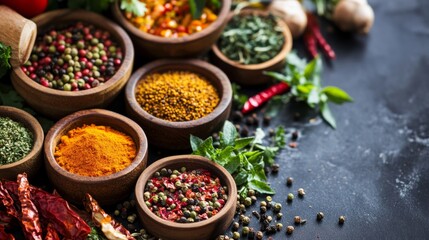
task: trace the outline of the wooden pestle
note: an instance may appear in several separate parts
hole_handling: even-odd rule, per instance
[[[23,17],[13,10],[6,6],[0,4],[0,42],[7,46],[11,46],[12,52],[10,62],[13,68],[19,67],[23,64],[29,59],[37,34],[37,28],[36,24],[32,21]]]

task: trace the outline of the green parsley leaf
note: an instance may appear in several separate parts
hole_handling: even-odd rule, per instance
[[[0,42],[0,78],[4,76],[11,67],[9,60],[11,57],[11,47],[9,46],[7,46]]]
[[[146,12],[147,11],[145,3],[142,2],[138,0],[122,0],[121,3],[120,8],[125,11],[131,13],[135,16],[139,17],[144,15]]]

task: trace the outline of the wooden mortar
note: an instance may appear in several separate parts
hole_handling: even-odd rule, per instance
[[[0,35],[0,41],[7,46],[11,46],[12,52],[10,62],[13,68],[19,67],[25,63],[29,59],[37,34],[37,28],[36,24],[32,21],[23,17],[13,10],[6,6],[0,4],[0,28],[2,32]]]

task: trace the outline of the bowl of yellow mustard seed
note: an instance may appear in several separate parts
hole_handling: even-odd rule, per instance
[[[42,164],[42,149],[44,137],[44,132],[39,122],[30,114],[20,109],[6,106],[0,106],[0,178],[4,179],[15,180],[17,175],[21,173],[26,172],[29,177],[32,178],[37,174]]]
[[[158,60],[143,66],[132,75],[127,84],[125,93],[126,97],[126,113],[139,124],[145,131],[151,144],[160,148],[176,150],[190,148],[190,135],[206,138],[223,125],[224,121],[228,118],[230,112],[232,100],[232,89],[228,77],[217,67],[201,60],[191,59],[187,60]]]
[[[86,193],[91,193],[102,205],[111,205],[129,196],[139,176],[145,168],[147,163],[148,142],[145,133],[138,124],[126,117],[110,111],[99,109],[91,109],[77,112],[63,118],[50,129],[46,137],[44,147],[46,172],[52,184],[64,198],[74,203],[80,204]]]

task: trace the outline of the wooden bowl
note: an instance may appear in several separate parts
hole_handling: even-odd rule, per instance
[[[218,19],[212,23],[205,29],[203,31],[179,38],[166,38],[143,32],[136,27],[124,17],[119,7],[119,1],[116,2],[113,7],[113,14],[115,18],[126,30],[130,35],[137,49],[142,50],[142,54],[157,58],[172,58],[195,57],[210,50],[211,45],[214,44],[222,32],[225,26],[227,17],[231,6],[231,0],[221,0],[222,4],[220,11],[219,9]]]
[[[226,75],[218,68],[206,62],[199,60],[158,60],[145,65],[133,73],[126,87],[126,106],[127,114],[138,123],[146,132],[151,144],[164,149],[190,149],[190,144],[189,139],[191,134],[202,138],[206,138],[212,134],[217,128],[221,126],[228,117],[230,112],[232,100],[232,92],[231,85]],[[164,72],[169,70],[190,71],[201,75],[211,82],[218,91],[220,99],[218,106],[209,114],[199,119],[185,122],[174,122],[168,121],[155,117],[147,112],[140,106],[135,97],[137,87],[144,76],[157,72]]]
[[[44,29],[55,24],[59,24],[71,22],[80,21],[91,24],[101,29],[108,30],[111,34],[112,38],[116,40],[123,50],[123,60],[122,64],[115,74],[103,85],[91,89],[74,92],[69,92],[45,87],[29,78],[20,68],[15,68],[12,72],[12,84],[17,91],[33,109],[49,117],[57,119],[79,110],[93,108],[105,107],[118,95],[120,91],[125,85],[131,74],[134,58],[134,50],[132,42],[124,30],[116,24],[101,16],[92,12],[81,10],[72,10],[66,9],[64,10],[58,10],[45,13],[33,19],[36,23],[38,27],[38,32],[43,32]]]
[[[222,53],[216,43],[212,47],[213,54],[212,59],[215,65],[220,67],[228,76],[231,80],[236,82],[241,85],[247,86],[258,85],[268,83],[271,79],[270,77],[263,74],[263,71],[273,71],[280,70],[284,66],[287,54],[289,53],[292,48],[292,43],[293,41],[291,33],[288,27],[284,21],[278,18],[277,21],[278,25],[282,28],[285,41],[283,47],[275,57],[263,63],[246,65],[239,63],[228,58]],[[255,14],[261,16],[268,16],[270,12],[265,10],[255,9],[245,9],[240,12],[240,15],[246,15]],[[230,21],[235,14],[231,12],[227,20]]]
[[[42,164],[41,155],[44,138],[44,133],[42,128],[40,124],[33,116],[26,112],[17,108],[5,106],[0,106],[0,117],[8,117],[13,120],[21,123],[28,129],[33,133],[33,139],[34,141],[32,150],[22,159],[10,164],[0,165],[0,178],[15,181],[18,174],[26,172],[29,178],[34,178],[37,174]]]
[[[52,184],[64,198],[74,203],[81,205],[85,193],[90,193],[101,205],[111,205],[127,198],[133,189],[135,183],[147,164],[148,150],[148,145],[146,136],[143,130],[133,121],[119,114],[110,111],[98,109],[92,109],[90,110],[83,110],[70,115],[62,119],[53,126],[49,131],[45,140],[44,152],[45,154],[45,165],[48,176]],[[121,171],[109,175],[96,177],[83,176],[71,173],[61,167],[54,158],[54,154],[55,148],[60,141],[61,136],[65,136],[68,131],[86,124],[92,124],[109,126],[130,136],[134,141],[136,145],[136,157],[130,165]]]
[[[147,230],[154,235],[169,240],[191,240],[214,239],[216,235],[224,232],[228,228],[232,221],[235,213],[236,208],[237,190],[234,180],[226,169],[204,157],[192,155],[178,155],[161,159],[152,164],[142,173],[137,182],[135,189],[135,193],[137,201],[137,209],[140,218]],[[204,221],[193,223],[178,223],[165,220],[152,213],[145,203],[143,195],[146,183],[153,174],[165,167],[170,169],[185,167],[189,170],[201,168],[208,170],[220,179],[222,185],[226,186],[228,190],[228,199],[223,209],[216,215]]]

